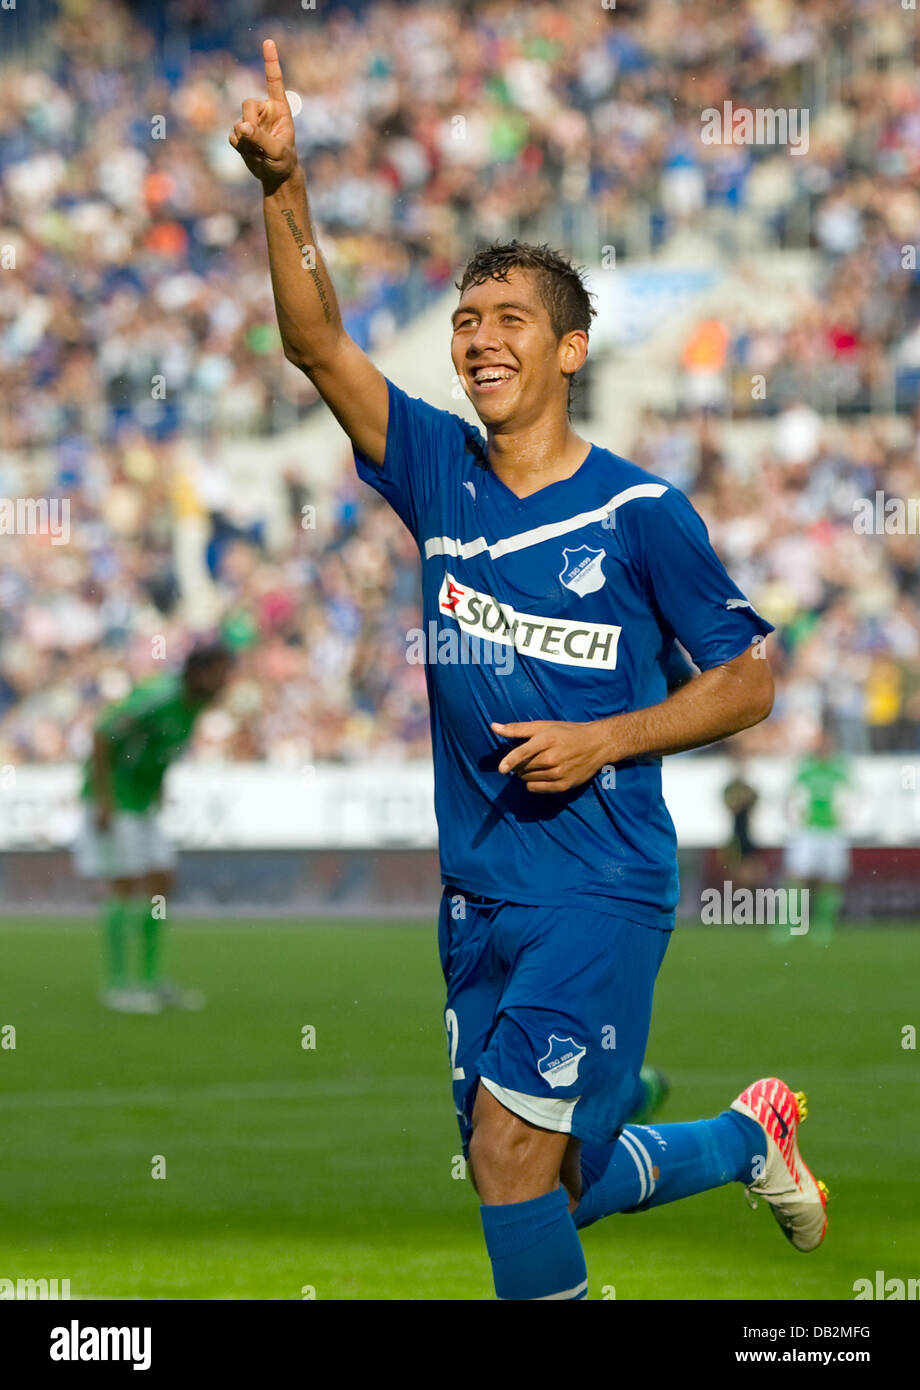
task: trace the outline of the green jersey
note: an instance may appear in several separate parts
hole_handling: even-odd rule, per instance
[[[96,730],[107,736],[110,749],[113,801],[117,811],[145,812],[159,800],[163,779],[168,766],[178,755],[188,741],[203,705],[189,701],[180,675],[165,675],[142,682],[123,700],[109,708],[97,722]],[[81,797],[91,800],[95,799],[93,760],[91,756],[85,764]]]
[[[802,823],[806,826],[824,829],[836,829],[840,824],[840,817],[834,803],[839,789],[849,783],[849,774],[846,762],[843,758],[836,756],[821,758],[817,756],[807,756],[801,762],[796,778],[796,787],[802,788],[805,794],[805,804]]]

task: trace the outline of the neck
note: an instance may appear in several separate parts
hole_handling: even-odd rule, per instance
[[[491,470],[518,498],[524,498],[553,483],[570,477],[582,466],[592,446],[573,430],[564,416],[555,428],[542,420],[508,431],[488,431],[488,456]]]

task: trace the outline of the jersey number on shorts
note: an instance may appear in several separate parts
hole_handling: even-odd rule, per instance
[[[464,1068],[456,1066],[456,1058],[459,1040],[459,1024],[456,1012],[448,1007],[445,1012],[445,1023],[448,1035],[450,1054],[450,1061],[452,1072],[452,1080],[466,1079]]]

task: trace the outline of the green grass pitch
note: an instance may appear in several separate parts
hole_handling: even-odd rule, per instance
[[[301,1299],[305,1285],[321,1300],[484,1299],[493,1295],[476,1202],[469,1181],[454,1177],[459,1146],[448,1079],[439,967],[434,926],[361,923],[170,923],[168,974],[209,996],[204,1012],[141,1017],[107,1014],[96,1001],[99,954],[95,928],[85,920],[0,920],[0,1026],[15,1025],[15,1049],[0,1047],[0,1278],[69,1278],[72,1298]],[[856,1278],[920,1276],[919,1054],[902,1046],[903,1028],[919,1024],[920,931],[888,928],[843,929],[828,947],[797,938],[778,945],[756,928],[678,928],[659,977],[649,1057],[670,1074],[673,1092],[658,1118],[662,1123],[716,1114],[750,1081],[775,1072],[809,1095],[803,1154],[832,1193],[828,1238],[820,1250],[806,1257],[787,1245],[766,1208],[750,1209],[738,1184],[643,1214],[611,1217],[584,1232],[591,1297],[691,1299],[851,1299]],[[165,1179],[151,1177],[155,1156],[165,1159]],[[315,1049],[302,1047],[306,1025],[315,1029]]]

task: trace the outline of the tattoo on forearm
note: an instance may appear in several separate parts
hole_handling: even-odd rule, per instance
[[[289,209],[282,209],[282,214],[296,243],[305,257],[304,263],[312,279],[322,306],[325,320],[328,324],[333,320],[332,309],[318,267],[310,264],[306,257],[306,252],[313,250],[306,241],[303,233],[296,223],[293,212]]]

